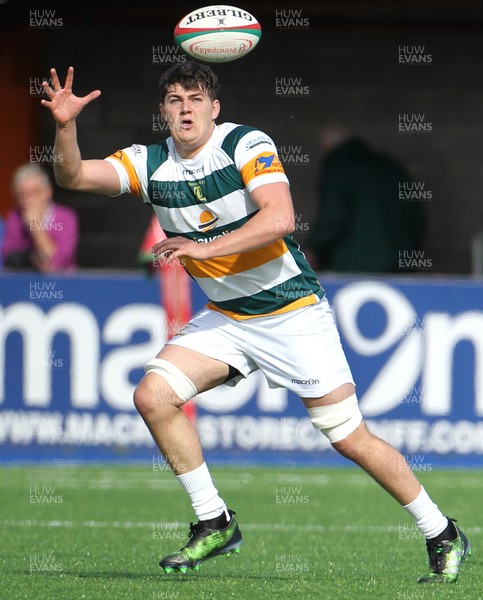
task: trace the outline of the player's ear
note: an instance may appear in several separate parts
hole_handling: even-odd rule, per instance
[[[216,99],[213,101],[212,110],[212,116],[213,120],[217,118],[220,112],[221,107],[218,99]]]
[[[163,119],[165,119],[165,112],[164,105],[163,103],[159,103],[159,108],[160,114]]]

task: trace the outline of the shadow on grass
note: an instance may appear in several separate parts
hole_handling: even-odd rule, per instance
[[[52,571],[41,571],[33,573],[27,570],[11,569],[9,574],[24,575],[34,578],[47,577],[58,577],[62,574],[63,577],[94,579],[116,580],[125,579],[130,580],[134,579],[170,584],[175,582],[180,584],[187,583],[192,583],[194,580],[208,582],[218,582],[220,579],[220,573],[214,574],[198,573],[174,574],[165,574],[160,570],[160,574],[148,573],[120,572],[110,571],[86,572],[74,570]],[[240,574],[224,573],[223,578],[224,582],[231,580],[235,581],[246,580],[258,580],[293,581],[297,574],[290,573],[284,574],[273,574],[272,577],[269,573],[257,574],[250,574],[245,572]]]

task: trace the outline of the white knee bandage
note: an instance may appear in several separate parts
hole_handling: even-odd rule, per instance
[[[154,358],[147,362],[144,368],[146,374],[149,372],[153,372],[164,378],[168,384],[182,401],[185,402],[197,395],[197,390],[194,384],[182,371],[167,360],[156,358]]]
[[[325,406],[309,408],[308,411],[312,425],[317,429],[324,433],[331,443],[339,442],[344,439],[356,429],[362,420],[362,415],[359,408],[356,395],[355,394],[340,402]]]

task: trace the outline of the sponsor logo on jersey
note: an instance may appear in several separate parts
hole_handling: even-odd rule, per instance
[[[256,173],[264,169],[267,169],[271,167],[273,162],[275,158],[275,154],[268,154],[264,153],[264,154],[258,156],[255,163],[255,173]]]
[[[275,152],[264,151],[260,153],[255,157],[248,161],[241,169],[242,178],[245,185],[246,185],[254,178],[261,175],[279,173],[284,174],[284,169],[278,157]]]
[[[195,181],[197,182],[193,182],[187,181],[188,185],[190,186],[192,190],[196,200],[199,202],[206,202],[207,200],[203,190],[202,185],[205,185],[206,181],[204,179],[200,180]]]
[[[249,150],[261,144],[271,144],[271,139],[266,136],[261,135],[257,137],[250,140],[246,143],[245,148],[247,150]]]
[[[208,210],[204,210],[200,215],[200,224],[198,225],[198,229],[203,232],[207,231],[215,227],[218,220],[218,217]]]
[[[277,155],[273,152],[262,152],[254,159],[253,166],[253,175],[255,176],[270,173],[284,173],[283,167]]]

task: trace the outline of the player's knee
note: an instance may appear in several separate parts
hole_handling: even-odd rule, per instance
[[[145,371],[146,375],[136,388],[134,394],[134,403],[139,413],[144,417],[148,416],[152,412],[158,413],[166,407],[179,406],[196,395],[197,391],[195,386],[191,380],[179,369],[167,361],[162,359],[155,358],[149,361],[145,366]]]
[[[364,421],[361,421],[357,429],[358,436],[349,436],[333,444],[334,449],[346,458],[358,464],[362,461],[367,454],[373,452],[373,441],[377,438],[369,430]]]
[[[133,398],[134,404],[138,412],[144,417],[148,416],[150,412],[154,410],[159,403],[159,391],[156,386],[152,386],[147,378],[145,377],[134,390]]]
[[[333,445],[340,443],[358,428],[362,420],[362,415],[359,408],[356,394],[352,394],[349,398],[334,404],[312,408],[308,409],[310,419],[313,426],[324,434]]]

